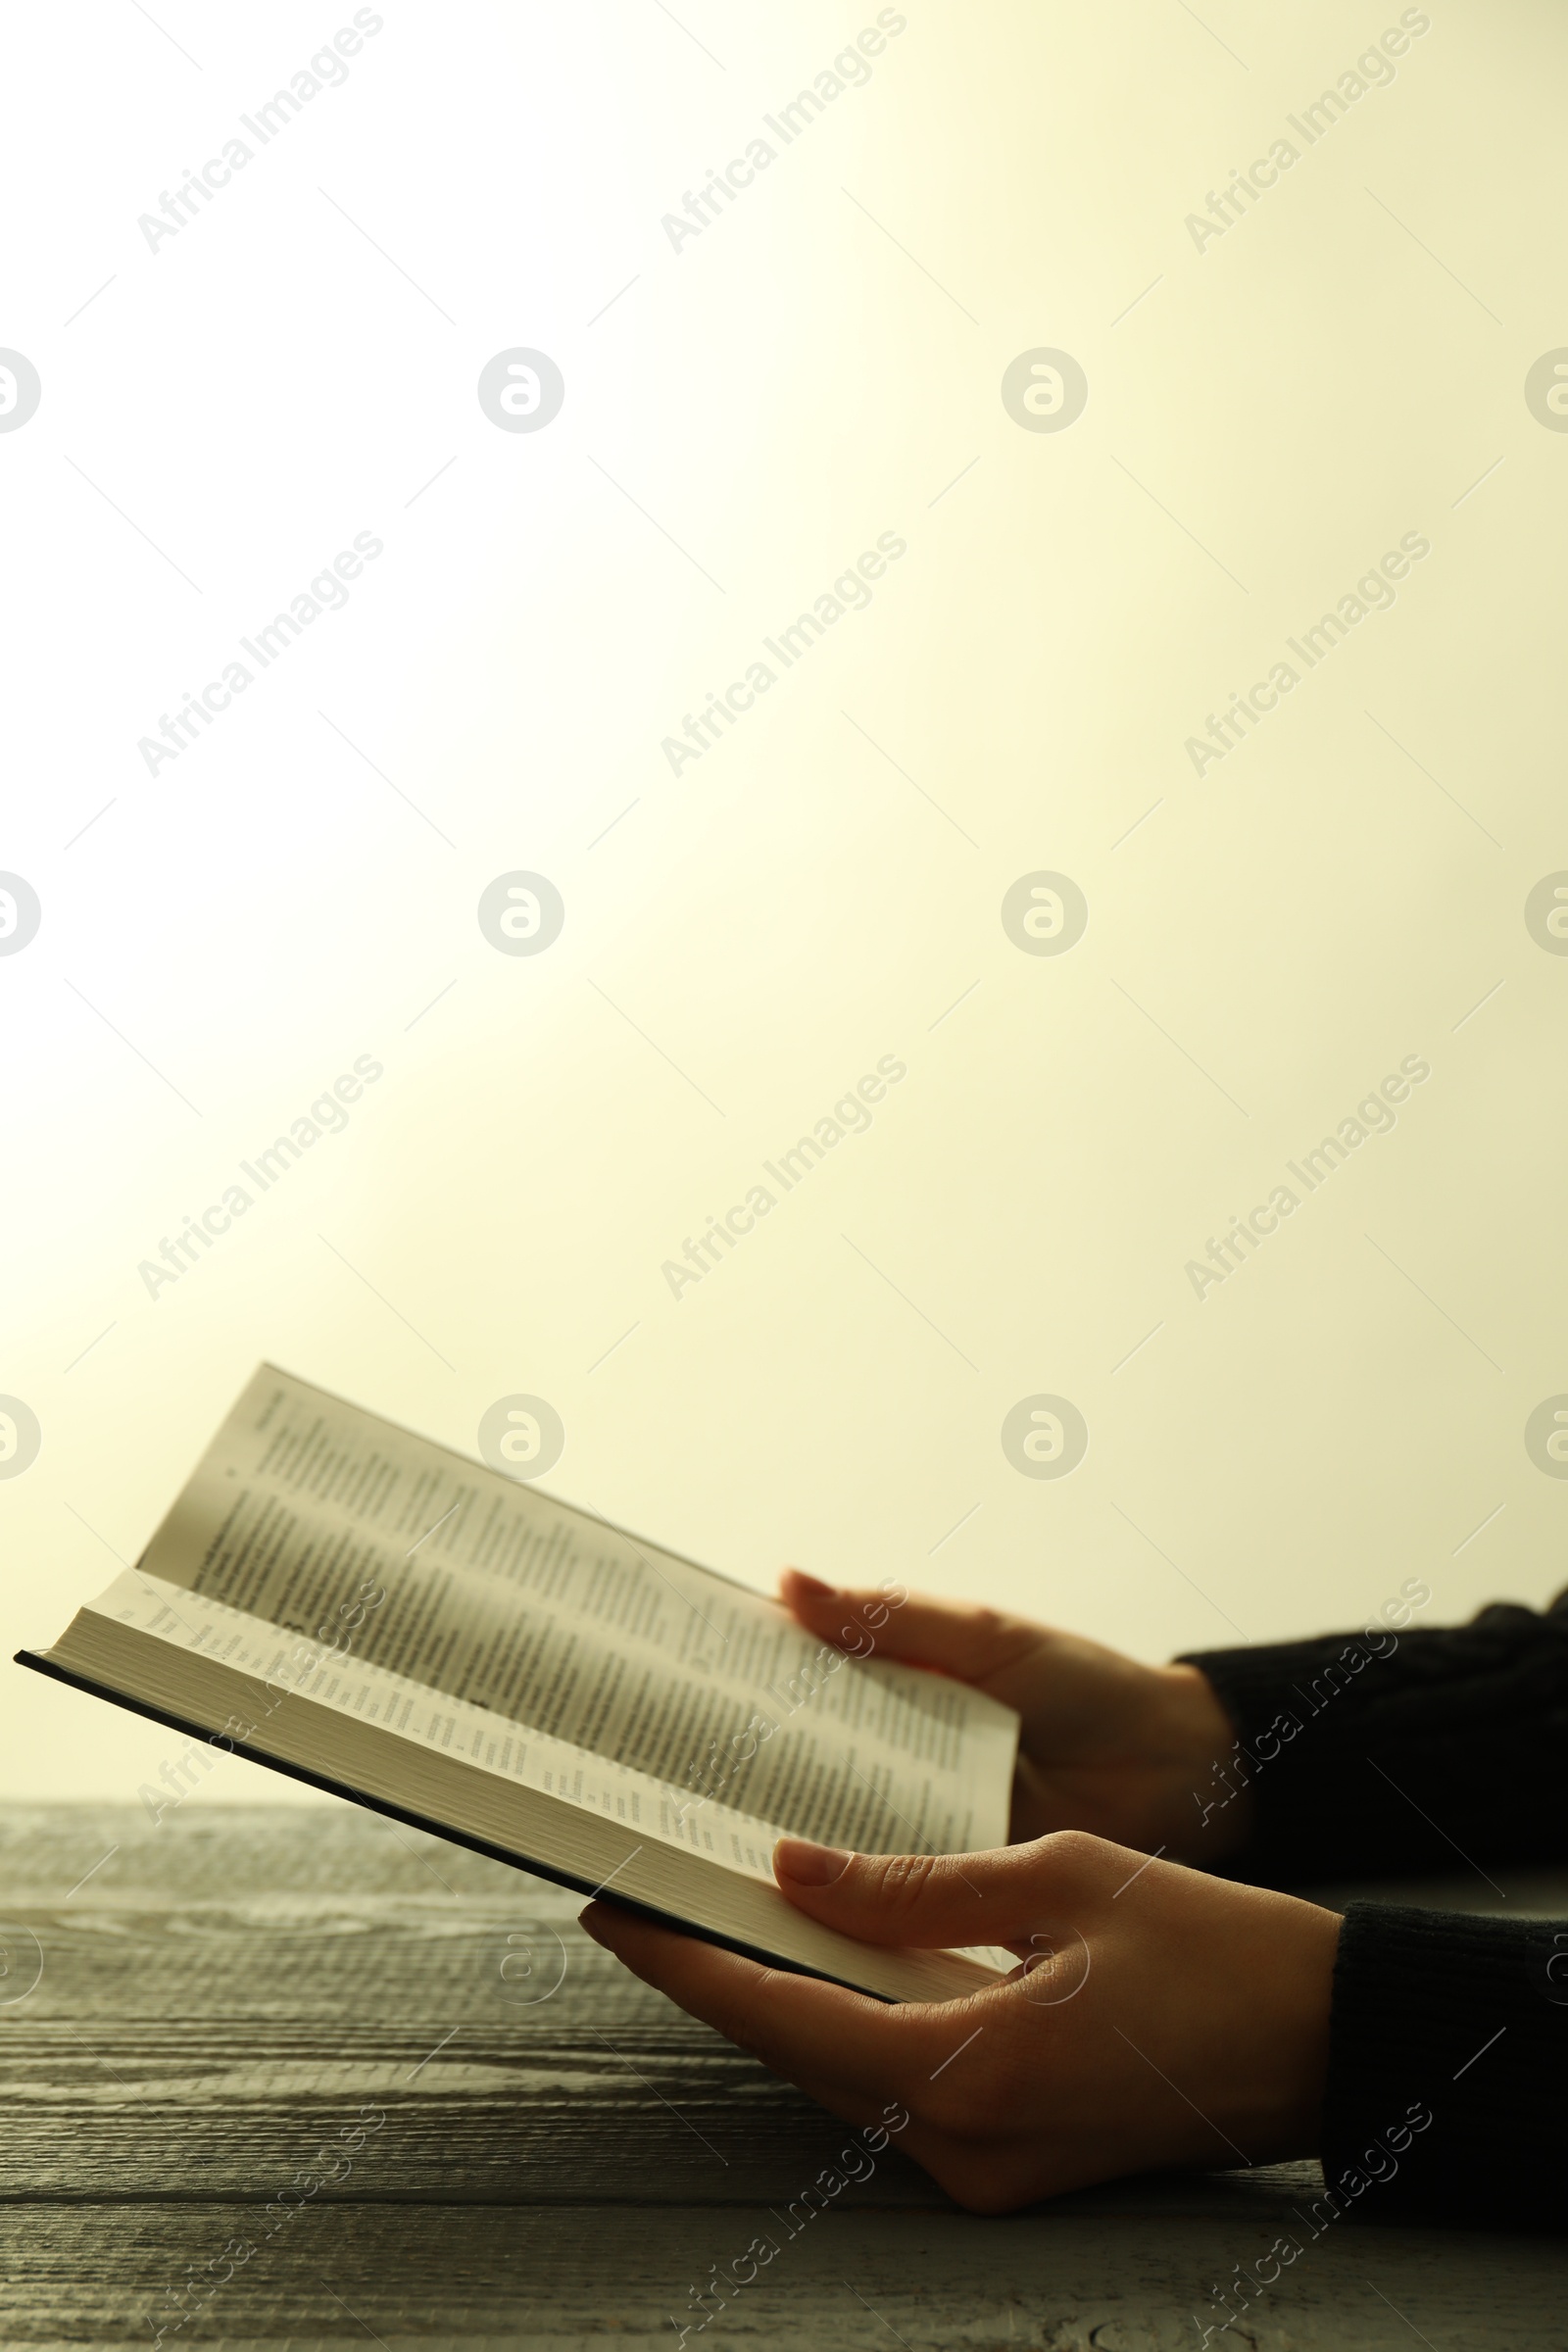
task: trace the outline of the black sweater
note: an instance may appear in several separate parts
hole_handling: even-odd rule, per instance
[[[1257,1828],[1249,1848],[1227,1866],[1236,1877],[1276,1886],[1469,1870],[1568,1861],[1568,1592],[1543,1613],[1499,1603],[1462,1628],[1352,1634],[1193,1655],[1235,1722],[1240,1753],[1228,1781],[1250,1786]],[[1362,1903],[1348,1910],[1335,1972],[1322,2158],[1327,2184],[1347,2211],[1389,2218],[1438,2214],[1478,2224],[1568,2228],[1568,1925]],[[1211,1799],[1225,1802],[1225,1781],[1216,1778]]]

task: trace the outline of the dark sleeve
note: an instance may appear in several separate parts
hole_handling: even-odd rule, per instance
[[[1568,2230],[1568,1926],[1356,1903],[1346,1914],[1335,1976],[1322,2153],[1326,2193],[1300,2217],[1316,2235],[1348,2214],[1371,2220],[1446,2216],[1472,2226]]]
[[[1228,1784],[1250,1788],[1257,1829],[1247,1849],[1226,1865],[1232,1875],[1278,1884],[1479,1867],[1490,1861],[1547,1863],[1568,1858],[1568,1593],[1544,1612],[1496,1603],[1460,1628],[1394,1632],[1380,1624],[1355,1634],[1188,1655],[1210,1682],[1237,1729],[1235,1760],[1194,1803],[1224,1810]]]

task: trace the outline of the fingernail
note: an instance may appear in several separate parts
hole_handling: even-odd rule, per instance
[[[818,1886],[830,1885],[841,1877],[853,1857],[848,1850],[829,1847],[808,1840],[787,1838],[779,1840],[774,1850],[775,1871],[802,1886]]]
[[[789,1572],[796,1582],[797,1588],[812,1597],[824,1597],[832,1595],[837,1588],[799,1569],[791,1569]]]
[[[599,1931],[599,1921],[604,1917],[597,1904],[590,1902],[583,1912],[578,1915],[578,1925],[595,1941],[603,1944],[604,1939]]]

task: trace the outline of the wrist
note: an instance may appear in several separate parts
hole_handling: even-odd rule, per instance
[[[1163,1739],[1169,1758],[1173,1856],[1202,1865],[1241,1851],[1255,1830],[1255,1800],[1238,1762],[1238,1729],[1206,1677],[1196,1665],[1180,1662],[1154,1669],[1160,1689]]]
[[[1267,1950],[1257,1953],[1254,2047],[1232,2093],[1234,2126],[1239,2139],[1260,2161],[1289,2160],[1320,2152],[1327,2078],[1334,1978],[1343,1920],[1339,1914],[1296,1897],[1273,1895]]]

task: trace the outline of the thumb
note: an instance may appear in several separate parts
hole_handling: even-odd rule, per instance
[[[772,1858],[778,1886],[793,1905],[823,1924],[871,1944],[941,1947],[1008,1943],[1028,1936],[1046,1913],[1082,1885],[1082,1849],[1101,1843],[1067,1834],[1016,1846],[957,1855],[873,1855],[853,1853],[793,1838],[779,1839]]]
[[[799,1622],[819,1639],[862,1657],[873,1655],[940,1670],[960,1681],[985,1686],[1004,1681],[1047,1640],[1042,1627],[985,1606],[908,1593],[905,1588],[835,1588],[791,1567],[780,1577],[783,1600]]]

